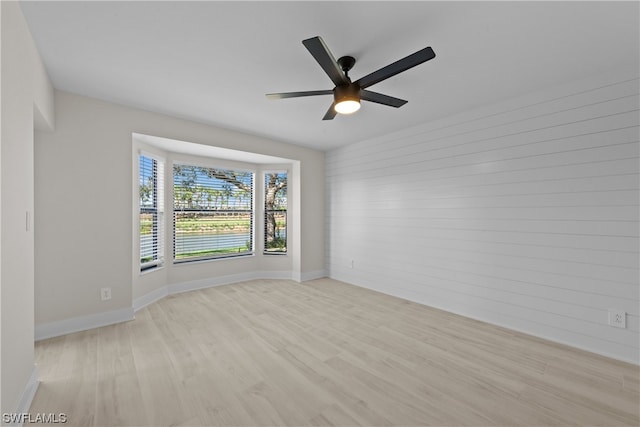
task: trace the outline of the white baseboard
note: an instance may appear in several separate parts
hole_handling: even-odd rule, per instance
[[[34,365],[32,372],[19,403],[17,408],[14,414],[24,414],[28,413],[37,390],[39,385],[39,375],[38,371],[37,366]],[[22,427],[24,423],[20,422],[21,423],[10,423],[9,426],[14,427]]]
[[[602,350],[578,344],[574,342],[569,343],[547,334],[518,327],[501,322],[497,322],[480,315],[467,313],[459,310],[453,310],[449,307],[430,304],[414,299],[410,299],[405,296],[368,287],[362,285],[352,278],[337,274],[331,274],[330,278],[336,280],[355,286],[414,302],[423,306],[430,307],[463,317],[503,328],[520,333],[584,351],[620,361],[636,365],[640,365],[640,354],[636,353],[631,355],[623,355],[602,351]]]
[[[135,318],[133,308],[125,308],[116,310],[78,317],[36,325],[35,330],[35,339],[36,341],[82,331],[132,320]]]
[[[302,282],[302,273],[299,271],[293,271],[291,275],[291,280],[292,280],[299,283]]]
[[[179,293],[219,286],[242,282],[245,281],[261,279],[277,279],[292,280],[292,273],[289,271],[256,271],[209,278],[179,283],[168,285],[168,294],[171,295]]]
[[[169,295],[252,280],[261,279],[273,279],[294,280],[299,282],[321,278],[327,276],[325,269],[311,272],[299,273],[288,271],[256,271],[183,282],[167,285],[146,294],[134,300],[131,308],[117,310],[37,325],[35,329],[35,337],[36,341],[118,323],[135,319],[134,313],[155,302]]]
[[[326,277],[326,271],[322,270],[306,273],[298,274],[287,270],[285,271],[258,271],[242,273],[209,278],[177,283],[168,285],[153,291],[134,300],[133,304],[133,308],[135,312],[169,295],[220,286],[252,280],[265,279],[271,279],[294,280],[299,282],[319,278]]]
[[[168,293],[169,295],[212,287],[225,285],[255,279],[257,274],[254,272],[247,272],[245,273],[241,273],[229,275],[196,280],[172,284],[168,285]]]
[[[321,278],[327,277],[327,271],[323,269],[323,270],[312,271],[312,272],[301,273],[300,277],[302,282]]]
[[[169,290],[168,286],[164,286],[142,296],[143,297],[136,298],[133,302],[133,307],[134,313],[149,305],[156,302],[169,295]]]
[[[288,280],[292,280],[293,275],[291,270],[285,271],[262,271],[256,272],[256,279],[271,279]]]

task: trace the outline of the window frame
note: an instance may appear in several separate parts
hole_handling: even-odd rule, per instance
[[[164,222],[165,204],[164,183],[165,159],[157,155],[144,151],[138,151],[138,177],[137,181],[138,197],[138,235],[139,251],[138,255],[139,269],[141,273],[162,267],[164,264],[164,248],[165,243]],[[152,197],[152,208],[144,207],[141,202],[140,189],[140,182],[143,171],[140,166],[143,157],[152,160],[151,168],[153,184]],[[141,214],[150,214],[155,215],[152,225],[153,246],[156,251],[152,250],[152,260],[145,262],[142,261],[143,248],[141,227],[142,229]]]
[[[244,166],[230,165],[222,162],[211,163],[188,159],[174,159],[171,165],[171,193],[169,197],[171,201],[172,229],[172,253],[173,265],[181,265],[199,262],[206,262],[220,260],[225,260],[248,257],[254,256],[256,251],[255,231],[256,227],[256,179],[257,173],[256,169]],[[225,210],[219,209],[190,209],[189,212],[248,212],[250,216],[249,234],[251,249],[239,253],[213,254],[183,258],[176,258],[177,253],[176,248],[177,239],[176,220],[176,212],[185,212],[185,210],[176,210],[175,178],[175,165],[200,168],[223,170],[240,173],[247,173],[251,174],[250,208],[248,210],[240,209],[229,209]]]
[[[262,222],[263,230],[262,242],[263,246],[262,251],[263,255],[272,256],[285,256],[288,254],[289,236],[289,186],[290,171],[286,168],[276,168],[270,169],[266,169],[262,171],[262,191],[263,195],[262,212]],[[284,251],[267,251],[267,221],[268,210],[266,205],[267,203],[267,177],[272,174],[285,174],[286,176],[287,184],[284,190],[285,191],[286,207],[284,210],[273,209],[274,212],[284,212],[285,216],[285,225],[284,229],[285,241],[285,247]]]

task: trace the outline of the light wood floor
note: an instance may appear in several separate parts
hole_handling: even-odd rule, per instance
[[[135,425],[312,426],[523,425],[639,425],[639,368],[378,293],[324,278],[303,284],[273,280],[252,281],[171,296],[138,312],[134,321],[42,341],[36,344],[37,361],[42,381],[31,408],[31,413],[66,412],[70,425],[87,426]]]

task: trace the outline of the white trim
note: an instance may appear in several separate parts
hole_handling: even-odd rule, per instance
[[[212,287],[250,280],[255,279],[255,273],[251,272],[243,273],[197,280],[172,284],[168,285],[168,291],[169,295]]]
[[[315,271],[301,273],[300,276],[302,282],[321,278],[328,277],[327,271],[324,269]]]
[[[134,312],[136,312],[147,306],[160,300],[169,295],[169,291],[168,286],[164,286],[137,298],[133,302],[133,308]]]
[[[596,349],[587,346],[574,343],[569,343],[561,341],[556,338],[544,333],[534,332],[519,327],[515,327],[499,322],[483,318],[483,316],[464,314],[460,312],[434,306],[427,306],[455,314],[459,316],[464,317],[502,328],[517,332],[526,335],[542,339],[547,341],[583,351],[595,354],[612,359],[632,364],[638,366],[640,365],[640,355],[637,354],[630,357]],[[418,304],[427,305],[422,303],[418,302]]]
[[[256,272],[256,279],[273,279],[292,280],[293,274],[290,270],[285,271],[262,271]]]
[[[177,283],[161,287],[135,299],[131,307],[92,315],[79,317],[37,325],[35,329],[35,337],[36,341],[123,322],[135,319],[134,313],[170,295],[213,287],[237,283],[245,281],[263,279],[274,279],[293,280],[299,282],[326,277],[326,270],[321,270],[304,273],[279,270],[275,271],[255,271]]]
[[[31,375],[26,385],[23,393],[15,412],[15,414],[21,414],[28,413],[37,390],[40,382],[38,381],[39,373],[37,368],[34,364]],[[8,426],[15,427],[22,427],[24,423],[12,423]]]
[[[126,308],[84,316],[78,317],[36,325],[35,330],[35,340],[37,341],[49,338],[68,334],[132,320],[135,318],[133,307]]]
[[[635,365],[640,365],[640,354],[637,353],[631,357],[624,355],[616,354],[574,343],[563,342],[556,338],[543,333],[535,332],[492,320],[476,314],[472,315],[464,313],[459,310],[453,310],[437,305],[428,304],[423,302],[393,293],[367,287],[345,279],[341,279],[334,276],[329,276],[331,279],[340,281],[354,286],[413,302],[426,307],[444,311],[465,318],[470,319],[501,328],[544,340],[571,348],[587,352],[612,359]]]
[[[282,279],[291,280],[292,276],[291,271],[256,271],[209,278],[179,283],[168,285],[168,293],[169,295],[196,290],[225,285],[246,281],[260,279]]]
[[[167,296],[196,290],[242,282],[245,281],[263,279],[275,279],[292,280],[292,271],[256,271],[203,279],[177,283],[162,287],[135,299],[133,303],[133,310],[136,312],[149,305],[158,301]],[[319,276],[313,275],[313,278],[324,277],[324,271],[321,271],[323,275]]]

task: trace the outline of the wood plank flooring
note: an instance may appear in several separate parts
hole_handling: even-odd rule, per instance
[[[69,425],[86,426],[418,426],[492,426],[639,425],[639,367],[623,363],[329,279],[321,279],[302,284],[278,280],[258,280],[170,296],[138,312],[134,321],[37,342],[36,354],[41,382],[30,413],[66,413]]]

